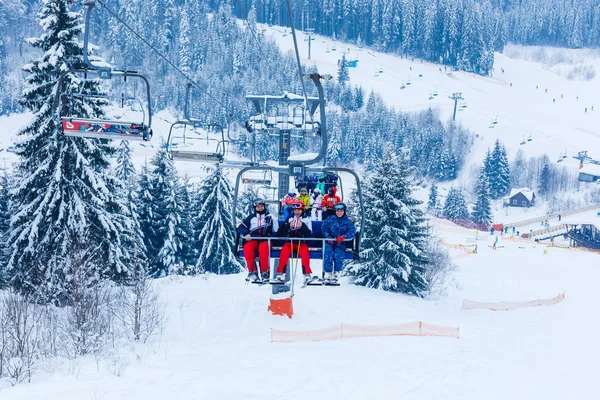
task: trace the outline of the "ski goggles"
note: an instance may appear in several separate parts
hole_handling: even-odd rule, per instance
[[[299,209],[303,207],[303,204],[294,203],[290,206],[293,208],[297,208]]]
[[[334,205],[333,208],[335,211],[341,210],[344,210],[345,212],[346,207],[343,205],[341,205],[337,204],[339,205]]]
[[[265,202],[262,200],[257,200],[253,202],[253,206],[255,207],[259,205],[261,205],[265,206]]]

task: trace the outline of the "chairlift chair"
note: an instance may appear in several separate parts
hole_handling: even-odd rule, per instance
[[[245,97],[253,106],[254,115],[251,115],[246,122],[246,129],[250,132],[264,133],[274,135],[278,135],[279,130],[290,130],[292,137],[303,137],[308,133],[314,135],[320,134],[320,124],[315,117],[315,113],[320,103],[319,97],[308,97],[308,104],[303,96],[301,96],[285,92],[282,96],[262,95],[249,95]]]
[[[310,167],[306,166],[306,174],[331,175],[335,175],[339,177],[338,186],[342,191],[342,178],[339,173],[344,172],[351,174],[355,179],[357,192],[360,221],[353,221],[356,225],[356,238],[347,240],[345,258],[349,260],[359,260],[361,236],[361,230],[364,226],[364,204],[363,200],[360,180],[357,174],[352,170],[347,168],[327,167]],[[323,221],[312,221],[313,233],[312,237],[306,239],[309,249],[310,259],[323,259],[324,255],[324,251],[327,240],[323,238],[321,228]],[[251,171],[272,171],[285,173],[288,171],[286,166],[254,166],[242,169],[237,175],[234,196],[232,215],[237,216],[237,205],[239,201],[240,190],[239,189],[244,173]],[[272,246],[270,253],[270,258],[278,258],[283,244],[289,238],[279,238],[275,237],[270,239]],[[236,251],[239,257],[243,257],[243,238],[238,234],[236,238]],[[233,221],[236,230],[239,222],[236,217]],[[280,226],[285,221],[279,220]]]
[[[93,1],[83,3],[86,7],[83,52],[83,58],[87,68],[72,68],[61,73],[59,77],[53,103],[54,117],[58,130],[65,135],[78,137],[135,140],[149,141],[152,136],[151,124],[152,118],[150,87],[148,79],[135,71],[116,70],[111,67],[94,65],[88,58],[88,49],[92,10],[95,5]],[[140,121],[128,122],[117,120],[84,117],[73,114],[72,107],[78,101],[83,101],[82,93],[69,93],[66,88],[66,80],[69,75],[80,75],[85,80],[98,78],[108,80],[121,76],[125,82],[129,78],[143,81],[146,96],[145,100],[146,108]]]

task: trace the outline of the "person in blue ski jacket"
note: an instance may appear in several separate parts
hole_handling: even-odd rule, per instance
[[[343,269],[343,265],[346,248],[346,244],[345,239],[353,239],[356,233],[356,228],[346,214],[346,205],[340,201],[333,208],[336,214],[328,217],[322,224],[322,232],[325,238],[334,238],[336,241],[326,241],[324,244],[324,254],[323,269],[325,273],[324,280],[337,280]]]

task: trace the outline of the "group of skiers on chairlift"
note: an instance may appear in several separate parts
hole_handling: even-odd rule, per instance
[[[260,238],[279,237],[286,237],[291,239],[285,242],[281,250],[279,264],[275,281],[285,283],[285,274],[291,253],[296,252],[300,257],[305,283],[316,280],[310,267],[310,255],[307,241],[300,240],[294,241],[295,238],[313,238],[312,218],[305,215],[307,205],[300,199],[296,199],[289,205],[293,213],[284,215],[283,223],[280,227],[278,219],[270,214],[263,199],[256,199],[253,204],[254,212],[244,219],[238,227],[238,231],[246,241],[243,247],[245,260],[249,271],[248,280],[253,281],[260,280],[265,281],[269,280],[269,272],[270,244],[269,240],[260,240]],[[347,239],[353,239],[356,233],[355,227],[346,214],[347,208],[340,200],[331,206],[333,215],[329,216],[323,223],[321,228],[323,237],[330,240],[324,241],[324,258],[323,262],[324,280],[336,283],[341,273],[345,256]],[[255,263],[256,252],[259,258],[260,278]]]
[[[333,208],[336,204],[341,202],[340,198],[337,194],[337,187],[332,187],[328,188],[327,193],[323,196],[320,188],[313,188],[311,192],[305,187],[299,187],[300,194],[298,195],[294,192],[290,192],[281,200],[281,204],[283,212],[283,219],[286,220],[293,215],[293,204],[297,202],[303,203],[307,215],[310,215],[312,221],[317,221],[325,220],[330,216],[335,214]]]

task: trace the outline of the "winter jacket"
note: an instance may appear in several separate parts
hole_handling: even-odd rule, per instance
[[[297,196],[297,199],[303,202],[305,206],[305,209],[310,209],[311,205],[311,198],[309,194],[305,194],[307,195],[301,195]]]
[[[278,220],[270,215],[268,211],[264,213],[254,213],[245,218],[238,227],[238,232],[243,236],[249,234],[253,237],[266,237],[273,236],[273,233],[277,232],[279,228]]]
[[[281,205],[282,207],[291,206],[291,204],[297,200],[296,197],[291,197],[293,196],[286,195],[281,201]]]
[[[318,209],[322,209],[323,197],[321,194],[313,194],[310,200],[311,206],[314,208]]]
[[[324,196],[322,205],[327,208],[330,209],[336,204],[340,202],[341,202],[341,200],[339,196],[337,196],[337,188],[333,188],[334,193],[333,197],[328,194]]]
[[[335,238],[339,236],[345,236],[349,239],[354,237],[356,233],[356,229],[350,219],[345,215],[340,218],[336,216],[331,216],[326,219],[323,223],[321,228],[324,238]]]
[[[294,217],[291,217],[280,227],[277,236],[282,237],[300,237],[304,238],[312,236],[312,223],[310,218],[302,217],[298,218]],[[298,222],[302,222],[302,226],[298,227]]]

